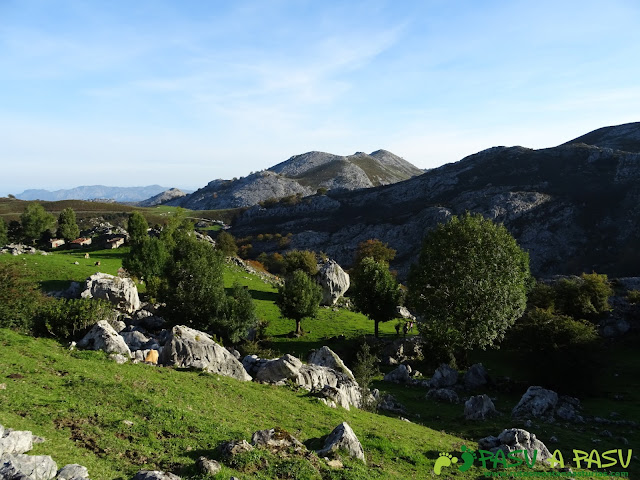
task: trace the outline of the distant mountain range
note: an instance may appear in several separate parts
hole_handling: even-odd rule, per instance
[[[494,147],[396,184],[355,191],[330,191],[326,195],[310,197],[294,206],[280,204],[250,208],[236,219],[232,228],[233,234],[240,237],[270,233],[291,233],[289,248],[322,251],[346,266],[350,265],[358,243],[376,237],[398,251],[393,266],[404,279],[411,263],[415,262],[425,234],[452,215],[475,212],[504,224],[530,256],[532,271],[537,275],[572,274],[595,271],[615,276],[640,276],[640,122],[611,127],[601,128],[556,147],[537,150],[521,147]],[[277,249],[277,245],[253,242],[256,250]]]
[[[113,200],[117,202],[137,202],[142,201],[168,190],[168,188],[158,185],[131,187],[117,187],[98,185],[91,186],[81,186],[69,189],[63,189],[54,191],[50,191],[42,189],[32,189],[26,190],[15,197],[22,200],[40,200],[44,201],[75,200],[89,200],[98,199]]]
[[[352,190],[392,184],[421,174],[425,172],[390,152],[383,150],[379,150],[369,154],[360,152],[347,156],[341,156],[328,153],[314,151],[295,156],[266,170],[233,180],[213,180],[206,186],[187,196],[169,201],[168,205],[180,206],[191,209],[223,209],[252,206],[267,200],[278,199],[293,195],[308,196],[316,193],[319,188],[330,190]]]

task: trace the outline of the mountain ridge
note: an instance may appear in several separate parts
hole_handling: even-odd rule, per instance
[[[16,198],[23,200],[57,201],[61,200],[82,200],[105,199],[114,200],[120,202],[135,202],[142,201],[168,190],[169,188],[157,185],[126,187],[119,187],[99,185],[89,185],[76,187],[69,189],[61,189],[53,191],[42,189],[28,189],[21,193],[16,195]]]

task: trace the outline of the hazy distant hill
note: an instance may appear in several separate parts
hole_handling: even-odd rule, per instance
[[[192,209],[220,209],[251,206],[270,199],[278,199],[288,196],[298,194],[305,196],[313,194],[320,188],[331,190],[352,190],[390,184],[407,179],[425,172],[405,160],[385,150],[379,150],[369,154],[360,152],[349,156],[342,156],[321,152],[310,152],[295,156],[266,170],[235,180],[214,180],[204,187],[181,199],[173,200],[167,204],[181,206]]]
[[[159,185],[132,187],[115,187],[99,185],[92,186],[81,186],[70,189],[63,189],[54,191],[50,191],[42,189],[31,189],[27,190],[15,196],[19,199],[26,200],[33,200],[54,201],[75,199],[76,200],[109,199],[119,202],[136,202],[145,200],[169,189]]]
[[[292,233],[289,248],[322,251],[346,266],[351,263],[358,243],[374,237],[387,242],[399,253],[392,265],[405,278],[410,264],[416,260],[423,237],[440,222],[445,222],[452,214],[462,214],[466,211],[477,212],[505,225],[530,254],[532,271],[537,275],[570,274],[595,271],[617,276],[640,276],[640,153],[636,153],[640,131],[640,122],[597,130],[566,144],[551,148],[536,150],[520,147],[493,147],[405,181],[391,185],[350,192],[330,192],[326,195],[310,197],[293,206],[277,205],[250,208],[234,222],[232,232],[239,237],[264,233]],[[587,146],[586,141],[601,144]],[[255,250],[263,246],[253,242]]]

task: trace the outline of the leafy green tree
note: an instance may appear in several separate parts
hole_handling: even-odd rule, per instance
[[[3,219],[0,219],[0,246],[1,246],[5,245],[8,241],[8,227],[6,223]]]
[[[220,326],[221,334],[233,343],[237,343],[242,337],[246,336],[248,330],[255,327],[258,323],[254,304],[250,293],[248,289],[236,283],[233,287],[231,294],[227,296],[225,314]]]
[[[304,250],[305,251],[293,250],[286,253],[283,260],[284,264],[283,266],[285,274],[289,275],[299,269],[309,276],[315,276],[318,272],[318,267],[315,252]]]
[[[160,277],[164,275],[171,253],[167,247],[166,243],[159,238],[145,237],[141,242],[132,244],[129,255],[126,256],[123,261],[123,267],[132,275],[144,280],[148,283],[151,278],[156,277]]]
[[[276,300],[276,304],[279,308],[283,317],[295,320],[296,324],[296,334],[302,334],[301,321],[305,318],[312,318],[316,316],[322,296],[322,290],[303,270],[297,269],[287,276],[284,286],[279,287],[278,296]]]
[[[358,266],[353,275],[354,280],[351,292],[351,296],[356,308],[375,322],[375,336],[379,337],[379,323],[388,321],[396,318],[396,312],[402,295],[397,282],[391,273],[386,262],[378,262],[370,257],[365,257]]]
[[[222,252],[226,256],[236,256],[238,253],[238,247],[236,243],[235,238],[229,233],[223,230],[217,236],[215,240],[216,242],[216,248]]]
[[[16,220],[11,220],[8,225],[8,237],[9,241],[14,242],[19,242],[23,237],[22,225]]]
[[[160,300],[166,303],[167,316],[174,324],[182,323],[200,330],[218,330],[225,316],[226,300],[222,274],[223,270],[223,255],[209,245],[199,241],[194,237],[185,233],[176,238],[177,242],[167,269],[165,278],[166,282],[165,286],[159,294]]]
[[[357,268],[364,258],[371,257],[377,262],[384,262],[389,263],[396,257],[396,251],[388,246],[388,244],[376,239],[370,239],[363,242],[359,243],[356,252],[354,267]]]
[[[356,362],[353,371],[354,376],[359,386],[363,403],[362,408],[366,410],[374,410],[376,403],[370,393],[370,386],[375,377],[380,374],[378,366],[379,359],[371,351],[369,344],[364,342],[356,356]]]
[[[68,242],[79,237],[80,231],[77,224],[75,211],[71,208],[65,208],[60,212],[58,219],[58,226],[56,236],[63,239]]]
[[[129,243],[133,246],[143,243],[148,237],[148,231],[149,227],[148,223],[146,219],[140,212],[135,211],[129,215],[128,221],[128,225],[127,229],[129,236]]]
[[[21,220],[22,230],[25,240],[34,242],[42,237],[42,235],[51,229],[55,222],[55,217],[46,211],[43,206],[37,203],[29,203],[26,207],[20,218]]]
[[[496,224],[478,214],[474,215],[468,213],[460,217],[453,216],[448,223],[440,225],[426,236],[420,254],[418,263],[410,271],[408,286],[408,298],[410,305],[425,319],[417,325],[424,338],[449,356],[466,362],[466,352],[474,348],[486,349],[502,339],[505,333],[524,312],[526,305],[526,295],[530,280],[528,254],[520,248],[504,226]]]
[[[613,291],[606,275],[597,273],[587,274],[583,273],[579,278],[564,278],[560,280],[554,285],[555,295],[555,306],[556,310],[577,319],[581,319],[597,320],[602,314],[611,310],[611,308],[608,302],[609,297],[613,295]]]

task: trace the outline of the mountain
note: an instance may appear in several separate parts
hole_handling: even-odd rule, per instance
[[[331,190],[352,190],[390,184],[422,174],[423,171],[401,158],[385,150],[379,150],[369,154],[360,152],[349,156],[342,156],[321,152],[310,152],[295,156],[266,170],[239,179],[229,180],[215,180],[183,199],[173,200],[167,204],[193,209],[222,209],[251,206],[267,200],[278,199],[293,195],[307,196],[315,193],[320,188]]]
[[[27,190],[15,196],[22,200],[41,200],[45,201],[74,200],[108,199],[120,202],[137,202],[142,201],[167,190],[167,187],[163,187],[158,185],[131,187],[114,187],[99,185],[92,186],[81,186],[70,189],[64,189],[53,191],[38,189],[31,189]]]
[[[597,271],[616,276],[640,275],[640,153],[611,148],[632,149],[640,127],[639,123],[597,130],[566,144],[551,148],[536,150],[520,147],[494,147],[404,181],[390,185],[350,192],[330,192],[326,195],[310,197],[292,206],[279,204],[268,207],[252,207],[237,218],[231,231],[238,236],[272,233],[291,234],[288,248],[321,250],[345,266],[351,264],[357,243],[377,237],[398,251],[392,266],[405,279],[410,265],[415,262],[424,235],[452,215],[475,211],[504,224],[530,256],[532,272],[539,276]],[[275,245],[252,241],[255,250],[275,248]],[[587,140],[613,146],[586,145]]]
[[[180,189],[175,188],[171,188],[171,189],[164,191],[145,200],[138,202],[137,205],[141,207],[150,207],[164,204],[172,200],[178,199],[188,195]]]
[[[640,153],[640,122],[630,123],[617,126],[604,127],[591,132],[566,143],[568,144],[575,144],[579,143],[617,150]]]

